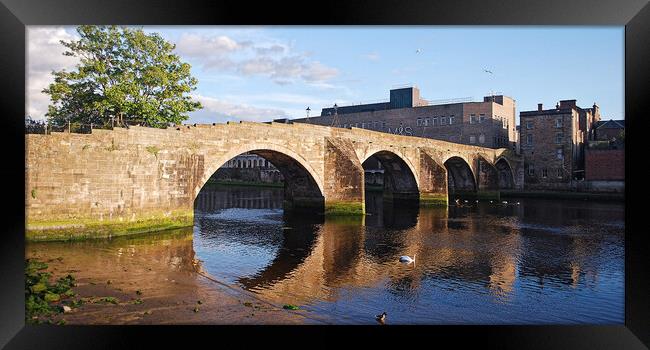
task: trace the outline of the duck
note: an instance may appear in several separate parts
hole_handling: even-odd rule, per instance
[[[385,311],[382,314],[376,315],[376,320],[382,324],[384,324],[387,314]]]
[[[400,262],[410,264],[410,263],[414,263],[416,255],[414,253],[414,257],[412,258],[408,256],[401,256],[399,259]]]

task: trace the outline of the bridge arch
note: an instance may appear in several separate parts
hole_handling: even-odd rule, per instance
[[[199,192],[214,173],[234,157],[247,152],[258,155],[266,159],[278,169],[285,179],[284,188],[286,204],[299,203],[301,207],[320,207],[324,204],[323,178],[309,162],[299,154],[283,146],[271,143],[250,143],[229,149],[226,153],[211,158],[208,150],[206,154],[205,169],[201,178],[194,190],[194,200],[198,196]]]
[[[514,179],[515,179],[513,168],[511,166],[509,161],[505,157],[500,157],[495,164],[498,174],[498,185],[500,189],[515,189],[515,183]]]
[[[445,160],[444,165],[447,170],[448,186],[448,191],[449,195],[471,192],[473,193],[477,192],[478,188],[475,174],[470,165],[464,157],[458,155],[454,155],[449,157]]]
[[[419,184],[415,169],[407,157],[404,157],[390,150],[384,149],[379,149],[367,153],[360,159],[362,166],[372,159],[377,159],[384,171],[384,192],[390,196],[396,198],[418,198],[419,194]]]

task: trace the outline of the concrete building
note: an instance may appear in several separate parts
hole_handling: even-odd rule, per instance
[[[390,101],[348,106],[336,106],[322,109],[321,115],[315,117],[294,119],[293,122],[307,123],[347,128],[355,127],[401,135],[422,137],[485,147],[515,149],[518,136],[515,119],[515,102],[512,98],[501,95],[485,96],[482,102],[471,102],[466,99],[443,101],[432,103],[421,98],[418,87],[407,87],[390,90]]]
[[[520,150],[524,160],[525,173],[524,178],[525,188],[532,189],[568,190],[575,186],[574,180],[584,179],[584,156],[585,142],[594,138],[594,126],[600,119],[599,107],[595,103],[592,108],[581,108],[576,105],[576,100],[562,100],[552,109],[544,110],[542,104],[538,104],[538,109],[534,111],[520,111]]]

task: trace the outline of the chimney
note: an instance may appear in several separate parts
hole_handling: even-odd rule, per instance
[[[561,100],[559,103],[560,110],[561,109],[565,109],[576,108],[576,101],[575,99],[573,100]]]
[[[538,103],[538,110],[539,112],[543,111],[543,105],[542,103]]]

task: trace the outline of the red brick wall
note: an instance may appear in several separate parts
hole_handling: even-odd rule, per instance
[[[601,150],[585,149],[585,180],[624,180],[625,176],[624,161],[624,150]]]

